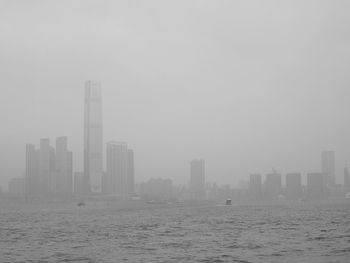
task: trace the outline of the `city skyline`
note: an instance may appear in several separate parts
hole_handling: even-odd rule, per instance
[[[349,22],[347,1],[340,5],[325,3],[294,3],[290,5],[256,2],[257,8],[251,9],[249,2],[195,2],[187,3],[176,1],[170,5],[139,3],[136,8],[120,1],[109,5],[84,3],[85,9],[78,0],[69,8],[63,3],[32,4],[6,3],[0,8],[2,89],[0,119],[3,124],[0,133],[0,183],[6,190],[8,179],[24,174],[23,144],[45,137],[54,138],[64,135],[69,138],[74,156],[74,171],[83,171],[82,131],[84,106],[82,101],[84,80],[98,79],[103,83],[104,141],[115,140],[127,141],[137,153],[138,161],[135,165],[140,181],[153,177],[172,177],[175,183],[188,184],[188,161],[197,156],[203,156],[208,164],[207,180],[236,185],[250,173],[267,173],[273,167],[282,173],[296,171],[305,174],[319,169],[319,153],[323,150],[336,151],[336,180],[341,183],[343,167],[350,164],[350,127],[347,121],[347,114],[350,110],[349,69],[348,41],[346,27]],[[152,165],[154,158],[160,162],[156,168]]]

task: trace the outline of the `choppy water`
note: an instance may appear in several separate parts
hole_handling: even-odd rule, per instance
[[[343,262],[350,263],[350,204],[333,205],[253,206],[213,206],[191,207],[150,208],[134,210],[119,210],[111,208],[96,209],[72,207],[68,209],[44,209],[0,211],[0,262],[173,262]]]

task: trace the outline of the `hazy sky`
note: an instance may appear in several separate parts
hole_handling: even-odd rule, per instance
[[[56,137],[67,135],[74,154],[74,170],[82,171],[84,81],[90,79],[101,81],[103,91],[104,141],[114,140],[125,141],[135,150],[136,182],[152,177],[170,177],[177,183],[188,183],[190,159],[199,157],[206,158],[207,180],[234,185],[254,172],[267,173],[273,168],[282,173],[298,171],[305,173],[320,170],[320,152],[324,149],[335,150],[337,166],[337,181],[342,182],[343,167],[350,162],[350,1],[305,1],[259,1],[210,0],[158,1],[0,1],[0,183],[6,189],[9,178],[21,176],[24,171],[25,143],[38,143],[41,137],[50,137],[53,145]]]

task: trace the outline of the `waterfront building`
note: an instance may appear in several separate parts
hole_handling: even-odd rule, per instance
[[[72,152],[69,151],[67,145],[67,137],[60,137],[56,139],[56,165],[55,163],[56,171],[56,193],[61,196],[67,196],[71,195],[73,190],[72,185],[73,161]]]
[[[302,193],[301,174],[299,173],[289,173],[287,174],[286,175],[286,195],[287,199],[291,200],[295,200],[303,198],[302,197]]]
[[[39,193],[39,171],[38,166],[39,162],[38,157],[38,151],[33,144],[26,144],[25,167],[25,188],[26,196],[29,197],[33,197],[38,195]]]
[[[262,179],[261,174],[251,174],[250,177],[249,188],[249,192],[250,198],[256,200],[260,200],[262,197]]]
[[[122,199],[128,198],[128,150],[127,143],[123,142],[114,142],[112,141],[107,143],[106,164],[106,171],[108,183],[108,187],[107,192],[111,194],[116,195]]]
[[[196,159],[191,161],[190,168],[190,189],[194,199],[205,199],[206,195],[205,190],[205,163],[204,159]]]
[[[325,197],[325,187],[324,180],[325,178],[323,173],[308,173],[307,176],[307,195],[309,199],[313,199],[317,200],[324,199]]]
[[[84,191],[87,193],[92,192],[96,193],[101,192],[101,188],[103,169],[103,156],[102,152],[103,150],[102,117],[102,103],[101,86],[100,82],[92,81],[86,81],[85,86],[84,128]]]
[[[322,172],[324,177],[324,181],[325,186],[331,186],[331,187],[335,185],[335,156],[334,151],[322,151],[321,156],[321,164]]]
[[[281,174],[280,174],[276,172],[272,172],[274,173],[266,174],[264,186],[264,197],[269,200],[277,200],[282,191]]]

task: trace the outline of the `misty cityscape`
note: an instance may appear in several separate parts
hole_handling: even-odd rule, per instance
[[[111,1],[83,0],[40,1],[36,0],[18,1],[0,0],[0,76],[1,80],[0,107],[0,263],[21,262],[229,262],[252,263],[348,263],[350,256],[350,88],[350,2],[345,0],[266,1],[248,0]]]
[[[84,113],[84,171],[73,171],[73,154],[68,148],[68,138],[64,136],[56,139],[56,147],[51,146],[49,138],[41,138],[38,150],[34,144],[27,144],[25,148],[25,177],[12,178],[9,182],[8,189],[8,197],[20,199],[27,201],[33,200],[64,199],[98,194],[112,197],[122,200],[143,198],[149,201],[192,200],[222,200],[229,199],[238,201],[257,200],[306,200],[339,199],[350,198],[350,180],[348,168],[344,167],[343,184],[336,184],[335,167],[335,151],[323,150],[320,156],[320,170],[306,174],[306,185],[302,185],[302,174],[298,172],[285,173],[285,185],[282,185],[282,175],[274,169],[263,178],[259,173],[249,175],[249,179],[239,188],[232,188],[229,184],[219,187],[216,182],[211,184],[205,180],[205,159],[196,159],[189,161],[189,186],[173,186],[171,178],[153,178],[136,186],[135,181],[134,154],[133,150],[129,148],[127,142],[111,141],[106,143],[106,149],[105,172],[103,168],[103,135],[102,94],[101,83],[97,81],[86,81],[85,86]]]

